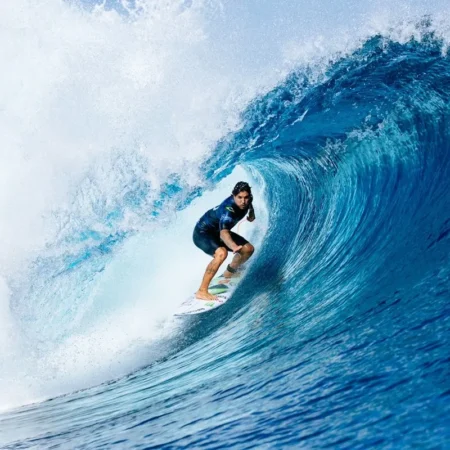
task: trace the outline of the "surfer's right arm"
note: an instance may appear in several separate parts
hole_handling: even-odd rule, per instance
[[[225,229],[220,230],[220,237],[223,242],[234,252],[232,253],[236,253],[241,250],[242,246],[237,245],[232,238],[229,230]]]

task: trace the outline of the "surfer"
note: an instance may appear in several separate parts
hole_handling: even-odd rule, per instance
[[[235,256],[222,275],[227,278],[233,277],[241,265],[250,258],[254,251],[254,246],[241,236],[231,231],[234,226],[248,214],[247,220],[252,222],[256,219],[252,203],[251,187],[245,182],[238,182],[233,189],[232,194],[219,205],[205,213],[196,224],[193,235],[193,240],[195,245],[213,258],[207,267],[200,287],[196,294],[196,298],[206,300],[215,300],[216,296],[209,293],[208,288],[211,281],[228,255],[228,251],[233,252]]]

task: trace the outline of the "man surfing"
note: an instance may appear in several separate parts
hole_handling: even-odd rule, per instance
[[[256,219],[252,203],[251,187],[245,182],[238,182],[235,186],[230,197],[226,199],[218,206],[208,211],[200,218],[195,227],[193,235],[193,240],[195,245],[213,258],[207,267],[200,287],[196,294],[196,299],[209,300],[216,300],[216,296],[209,293],[208,289],[211,281],[228,255],[228,251],[232,251],[235,256],[223,274],[224,278],[231,278],[242,264],[250,258],[254,251],[254,247],[243,237],[231,231],[234,226],[248,214],[247,220],[252,222]]]

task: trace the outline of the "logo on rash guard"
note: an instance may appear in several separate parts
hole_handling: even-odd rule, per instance
[[[225,208],[229,211],[234,213],[234,211],[233,207],[228,206]]]

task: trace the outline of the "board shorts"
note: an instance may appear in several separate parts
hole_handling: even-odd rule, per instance
[[[210,233],[202,231],[195,227],[193,234],[193,240],[195,245],[209,255],[214,256],[216,250],[220,247],[225,247],[228,251],[232,251],[221,239],[219,233]],[[230,234],[234,242],[238,245],[243,246],[249,242],[246,239],[239,235],[231,231],[230,230]]]

